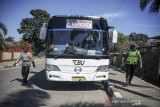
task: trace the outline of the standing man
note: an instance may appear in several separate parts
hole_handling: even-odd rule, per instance
[[[131,85],[131,81],[134,75],[134,73],[136,70],[138,63],[139,60],[139,65],[141,69],[142,67],[142,59],[139,51],[135,49],[135,44],[131,44],[130,46],[130,50],[126,53],[125,60],[124,58],[126,65],[126,82],[125,86]]]
[[[32,54],[29,52],[27,51],[29,50],[28,46],[25,46],[24,48],[24,52],[20,54],[19,58],[18,58],[14,64],[15,67],[16,65],[20,60],[21,58],[23,62],[22,64],[22,68],[21,72],[23,79],[22,85],[26,85],[27,83],[27,78],[29,73],[30,65],[31,64],[30,61],[31,61],[34,68],[35,68],[35,64],[33,58],[32,59]]]

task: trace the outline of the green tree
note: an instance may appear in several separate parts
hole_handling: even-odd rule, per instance
[[[129,40],[130,42],[133,41],[135,42],[136,40],[136,34],[137,33],[133,32],[129,35]]]
[[[129,49],[129,36],[125,36],[123,33],[119,33],[118,31],[118,40],[116,44],[112,44],[111,41],[112,37],[110,37],[110,51],[113,52],[121,52],[125,51]]]
[[[129,41],[133,43],[135,43],[139,46],[144,46],[148,45],[149,37],[145,34],[139,33],[137,34],[134,32],[130,34],[129,37]]]
[[[7,29],[5,25],[1,22],[0,23],[0,30],[1,28],[4,34],[4,36],[7,35]]]
[[[14,37],[9,36],[8,38],[5,38],[5,41],[12,42],[14,41]]]
[[[2,23],[0,21],[0,30],[1,28],[2,32],[0,32],[0,50],[4,49],[5,48],[3,43],[4,39],[7,34],[7,30],[6,26]]]
[[[140,46],[147,46],[148,44],[149,37],[145,34],[138,33],[137,36],[137,42],[136,43]]]
[[[0,22],[0,29],[4,32],[0,32],[0,38],[1,40],[6,37],[4,36],[7,35],[7,29],[4,24]],[[2,44],[2,41],[1,42]]]
[[[43,10],[39,9],[34,9],[36,10],[31,10],[30,13],[33,17],[34,18],[28,18],[22,19],[22,21],[20,25],[21,25],[19,29],[16,30],[20,33],[18,34],[23,34],[22,37],[22,39],[28,42],[29,43],[31,43],[36,54],[37,53],[43,50],[44,50],[44,42],[46,42],[39,39],[40,29],[41,28],[43,23],[47,23],[49,19],[50,15],[50,14]]]
[[[143,10],[145,9],[147,5],[151,3],[149,10],[149,13],[155,13],[157,15],[159,11],[160,7],[160,0],[140,0],[140,5],[141,11],[145,11]]]

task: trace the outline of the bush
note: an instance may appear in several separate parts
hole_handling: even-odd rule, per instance
[[[31,49],[31,45],[26,42],[23,40],[20,41],[13,44],[7,44],[5,50],[6,51],[21,51],[22,52],[25,46],[28,46],[29,50],[29,52],[33,53],[33,50]],[[8,46],[7,47],[7,45],[8,45]]]

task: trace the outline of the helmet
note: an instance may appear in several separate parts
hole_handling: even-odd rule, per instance
[[[29,49],[28,46],[25,46],[24,49],[25,52],[28,52]]]
[[[137,44],[130,44],[130,49],[135,49],[136,45]]]
[[[136,44],[131,43],[130,46],[136,46]]]

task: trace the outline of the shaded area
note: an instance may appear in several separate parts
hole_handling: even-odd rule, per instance
[[[128,89],[126,89],[128,88],[123,86],[125,83],[125,82],[118,81],[116,80],[110,79],[110,82],[114,83],[115,85],[114,84],[115,88],[116,88],[120,90],[122,90],[126,92],[130,92],[129,93],[144,97],[145,98],[152,99],[150,100],[160,101],[160,99],[156,98],[152,96],[147,95],[140,92],[135,91]],[[130,103],[135,100],[126,99],[122,99],[122,100],[116,100],[119,101],[119,103],[110,103],[113,105],[111,106],[118,107],[129,107],[136,106],[136,105],[132,105],[135,103]],[[128,87],[132,87],[145,88],[153,88],[151,87],[141,85],[133,84],[130,86]],[[149,107],[147,106],[141,102],[141,103],[142,104],[138,105],[137,106],[145,107]],[[129,102],[124,103],[124,100],[126,101],[130,100],[128,101],[132,101],[129,103]],[[111,99],[111,102],[113,102],[115,100],[116,101],[115,99]],[[118,86],[119,85],[120,85],[122,86]]]
[[[23,81],[23,79],[17,78],[10,81],[11,82],[17,81],[22,83]]]
[[[142,94],[142,93],[130,90],[119,86],[115,86],[115,88],[122,89],[120,90],[126,91],[130,93],[138,95],[143,97],[157,101],[160,101],[160,99],[159,98],[155,98],[151,96],[144,94]]]
[[[45,70],[43,70],[37,73],[29,79],[30,82],[38,87],[45,90],[66,91],[75,91],[90,90],[104,90],[103,85],[102,86],[101,82],[63,82],[49,81],[47,80]]]
[[[29,82],[28,80],[26,85],[24,85],[24,87],[33,88],[32,83],[31,85],[30,80]],[[23,87],[22,83],[23,81],[23,79],[17,78],[10,81],[11,82],[17,81],[20,82]]]
[[[106,103],[107,104],[103,103],[105,104],[97,103],[95,105],[94,101],[93,103],[89,103],[85,102],[86,103],[81,103],[67,104],[61,105],[58,107],[108,107],[112,105],[110,104],[108,104]]]
[[[50,97],[49,94],[48,94],[45,92],[40,90],[32,89],[28,89],[26,90],[22,90],[18,91],[8,94],[9,95],[0,102],[0,107],[32,107],[30,106],[35,107],[46,106],[46,99],[47,101]]]
[[[127,83],[124,82],[111,79],[110,80],[111,82],[116,84],[125,85]],[[148,88],[152,88],[152,87],[141,85],[134,84],[132,83],[133,84],[129,87],[133,87],[131,86],[136,87],[141,87]]]
[[[84,102],[86,103],[81,103],[67,104],[61,105],[57,107],[135,107],[133,106],[137,107],[135,106],[145,107],[149,107],[141,104],[139,105],[134,105],[134,103],[129,102],[131,103],[127,102],[129,103],[125,102],[127,103],[123,103],[124,100],[126,101],[128,100],[124,99],[123,98],[123,100],[112,100],[111,99],[110,104],[106,103],[102,104],[100,103],[96,103],[92,102],[94,103],[90,103]],[[117,101],[117,103],[115,102]]]
[[[37,74],[39,72],[31,71],[28,73]]]
[[[138,107],[136,106],[141,107],[149,107],[147,106],[143,104],[142,104],[141,100],[140,103],[138,100],[134,100],[122,99],[117,100],[119,99],[115,100],[111,100],[111,103],[113,107]]]

